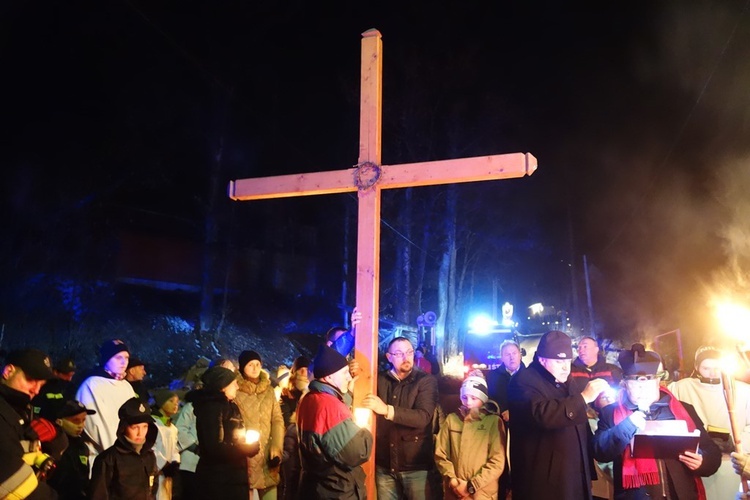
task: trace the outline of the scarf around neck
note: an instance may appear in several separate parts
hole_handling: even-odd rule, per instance
[[[656,458],[634,458],[631,454],[631,446],[627,445],[623,453],[622,479],[623,489],[634,489],[649,485],[656,485],[660,483],[659,471]],[[682,420],[686,421],[689,432],[693,432],[696,428],[695,424],[685,408],[670,391],[660,386],[660,400],[668,395],[668,406],[676,420]],[[634,412],[624,404],[628,394],[624,389],[620,394],[619,400],[614,411],[614,420],[615,426],[629,417]],[[706,500],[705,490],[699,477],[693,476],[700,500]]]

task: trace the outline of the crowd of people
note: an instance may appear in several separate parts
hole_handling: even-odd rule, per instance
[[[312,359],[300,355],[292,364],[268,371],[259,352],[243,350],[236,362],[225,358],[212,361],[190,392],[179,393],[166,388],[149,392],[144,383],[146,367],[121,340],[111,340],[101,345],[99,364],[76,388],[71,381],[76,366],[71,358],[52,363],[43,351],[27,349],[9,353],[4,360],[0,390],[0,499],[252,499],[366,499],[365,463],[374,457],[374,481],[379,499],[593,499],[592,481],[608,470],[613,499],[743,499],[739,481],[750,479],[750,458],[735,449],[742,436],[735,434],[724,400],[721,350],[706,345],[696,351],[693,375],[667,383],[661,357],[638,343],[619,353],[617,365],[606,361],[595,338],[579,338],[575,354],[571,337],[558,330],[543,335],[531,362],[526,366],[520,346],[509,340],[500,345],[501,366],[486,373],[475,369],[453,384],[419,367],[418,347],[404,337],[393,338],[384,353],[389,366],[378,375],[376,393],[365,395],[360,406],[373,413],[378,438],[353,417],[351,389],[359,366],[350,357],[354,332],[333,328]],[[678,435],[693,443],[686,449],[640,445],[637,438],[669,424],[685,427]],[[750,385],[734,382],[734,423],[750,439]]]

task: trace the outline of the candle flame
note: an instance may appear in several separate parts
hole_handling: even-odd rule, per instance
[[[367,408],[354,408],[354,418],[356,425],[361,428],[365,428],[370,429],[370,424],[371,410]]]
[[[256,430],[251,429],[246,431],[245,436],[245,440],[246,444],[252,444],[259,441],[260,437],[260,433]]]

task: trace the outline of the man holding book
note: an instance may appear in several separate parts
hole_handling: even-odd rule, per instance
[[[701,478],[715,474],[721,462],[721,451],[704,430],[702,422],[691,405],[681,402],[666,389],[660,386],[661,374],[661,358],[656,352],[646,350],[642,344],[634,344],[630,350],[622,352],[618,359],[623,371],[623,389],[617,402],[603,408],[594,440],[594,458],[601,462],[614,462],[615,498],[631,500],[646,498],[677,498],[681,500],[706,499]],[[666,457],[655,454],[640,455],[631,443],[635,435],[647,427],[648,421],[683,420],[688,433],[699,431],[698,451],[685,450]],[[664,438],[674,440],[675,435]]]

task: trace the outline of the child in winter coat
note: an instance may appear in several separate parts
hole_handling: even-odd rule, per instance
[[[178,428],[171,422],[179,408],[179,398],[177,394],[169,389],[156,390],[154,395],[155,401],[154,410],[152,416],[157,427],[158,434],[154,449],[159,471],[157,500],[171,500],[173,495],[173,479],[178,475],[180,464],[180,457],[178,439]]]
[[[88,448],[82,435],[87,416],[95,414],[95,410],[89,410],[79,402],[74,400],[70,400],[63,403],[57,411],[56,424],[67,434],[69,445],[58,462],[54,472],[46,482],[57,491],[61,500],[78,500],[86,498],[89,482]]]
[[[158,431],[152,419],[150,409],[140,398],[134,397],[125,402],[118,411],[119,423],[116,443],[97,456],[94,462],[90,487],[89,498],[100,500],[112,499],[133,500],[137,499],[154,500],[158,485],[156,479],[158,472],[155,455],[152,448],[156,440]]]
[[[435,450],[435,463],[444,480],[444,498],[448,500],[470,496],[474,499],[497,499],[499,479],[504,469],[506,443],[504,423],[497,413],[497,406],[493,401],[488,402],[487,384],[481,372],[477,370],[470,373],[461,386],[461,406],[458,411],[448,415],[438,434]]]

